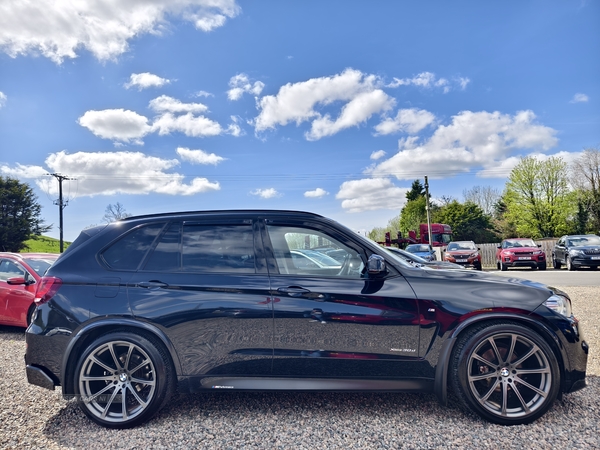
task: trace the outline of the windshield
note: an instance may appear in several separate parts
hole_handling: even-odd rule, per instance
[[[430,252],[430,248],[429,245],[421,244],[413,244],[406,247],[406,251],[414,253],[415,252]]]
[[[582,236],[572,237],[567,240],[567,246],[581,246],[596,245],[600,245],[600,237],[593,235],[589,235],[587,236]]]
[[[503,248],[508,248],[529,247],[537,247],[537,245],[533,240],[529,239],[521,239],[517,240],[505,240],[503,246]]]
[[[451,251],[470,250],[476,250],[476,245],[472,242],[451,242],[447,247],[447,251]]]
[[[29,259],[24,259],[27,263],[39,276],[43,276],[47,270],[52,264],[54,260]]]

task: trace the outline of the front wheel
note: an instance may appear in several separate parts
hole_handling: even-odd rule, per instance
[[[553,268],[557,270],[561,269],[562,264],[558,261],[557,261],[556,257],[553,257]]]
[[[78,396],[79,406],[87,416],[100,425],[111,428],[129,428],[140,424],[152,417],[169,399],[174,390],[174,375],[169,356],[154,338],[126,331],[109,333],[95,340],[82,354],[76,367],[75,376],[75,392]]]
[[[566,266],[568,271],[575,271],[576,269],[576,268],[573,264],[570,257],[567,256],[566,259]]]
[[[547,268],[547,264],[546,262],[542,262],[537,265],[537,266],[539,270],[546,270]]]
[[[560,373],[555,355],[547,343],[536,333],[530,329],[515,323],[491,323],[478,326],[466,332],[456,344],[451,361],[451,382],[454,390],[465,409],[475,412],[485,419],[503,425],[513,425],[530,423],[543,415],[551,406],[558,395],[560,384]]]

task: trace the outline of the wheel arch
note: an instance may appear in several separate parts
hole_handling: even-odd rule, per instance
[[[181,374],[181,363],[178,355],[172,343],[162,330],[152,324],[131,319],[125,318],[106,318],[98,321],[90,323],[81,328],[71,339],[64,354],[61,367],[62,393],[64,397],[68,397],[74,394],[74,375],[73,371],[81,352],[97,338],[112,331],[141,332],[145,334],[149,334],[156,339],[165,347],[167,353],[170,357],[175,371],[175,376]]]
[[[565,376],[565,358],[567,358],[562,349],[563,347],[556,333],[543,323],[529,316],[500,313],[494,314],[484,314],[471,317],[460,324],[445,341],[439,354],[436,368],[434,384],[434,392],[440,403],[446,406],[448,397],[449,365],[453,350],[458,339],[466,332],[473,327],[486,322],[494,323],[499,321],[508,320],[531,329],[539,334],[544,340],[549,345],[556,357],[560,372],[561,380],[559,392],[559,399],[564,390]]]

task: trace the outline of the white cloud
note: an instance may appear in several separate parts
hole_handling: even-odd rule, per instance
[[[192,113],[202,113],[208,111],[208,107],[206,105],[199,103],[184,103],[179,100],[173,98],[165,95],[163,95],[150,101],[149,106],[153,111],[160,112],[185,113],[191,112]]]
[[[258,102],[259,114],[255,121],[256,132],[274,128],[278,125],[284,126],[294,121],[298,125],[307,121],[312,121],[311,131],[305,135],[309,139],[316,139],[336,133],[342,129],[358,125],[374,114],[388,110],[394,105],[395,100],[379,89],[380,79],[373,75],[367,75],[357,70],[347,69],[340,74],[329,77],[316,78],[294,84],[289,83],[281,87],[276,95],[263,96]],[[332,120],[328,114],[322,115],[316,108],[333,104],[335,102],[345,102],[338,119]]]
[[[576,93],[573,98],[570,102],[571,103],[576,103],[587,102],[589,101],[589,97],[585,94],[581,93]]]
[[[147,118],[132,111],[121,109],[109,109],[98,111],[92,110],[88,111],[78,119],[78,123],[82,126],[88,128],[93,134],[102,138],[125,143],[132,143],[142,145],[141,138],[151,131]]]
[[[241,73],[232,77],[229,82],[230,89],[227,93],[229,99],[234,101],[240,99],[244,93],[248,93],[252,94],[256,96],[260,95],[264,87],[264,83],[258,81],[251,83],[247,75],[243,73]]]
[[[0,108],[6,105],[7,101],[7,97],[4,93],[0,91]]]
[[[125,88],[136,87],[140,90],[152,87],[161,87],[172,82],[169,80],[150,73],[146,72],[146,73],[135,74],[131,74],[129,82],[124,85]]]
[[[257,189],[253,191],[250,192],[250,194],[256,196],[260,197],[264,199],[269,199],[279,197],[282,195],[276,189],[272,188],[268,188],[266,189]]]
[[[367,121],[374,114],[390,110],[396,101],[380,90],[375,90],[370,92],[361,93],[344,105],[338,118],[333,122],[328,114],[314,120],[312,123],[310,131],[305,135],[308,140],[317,140],[327,136],[333,135],[344,129],[356,126]]]
[[[314,190],[310,191],[306,191],[304,194],[305,197],[310,198],[320,198],[329,194],[330,193],[321,188],[317,188]]]
[[[179,147],[176,151],[183,161],[187,161],[194,164],[211,165],[215,165],[215,166],[225,160],[226,158],[221,157],[213,153],[207,153],[200,149],[196,150],[191,150],[187,148]]]
[[[403,109],[399,110],[395,118],[387,118],[375,127],[375,129],[378,135],[385,135],[400,132],[407,132],[411,134],[415,134],[434,122],[435,116],[431,113],[425,110],[421,110],[414,108],[410,109]]]
[[[442,89],[443,93],[449,93],[455,85],[463,91],[471,80],[465,77],[459,77],[454,79],[452,84],[447,78],[438,78],[434,73],[428,72],[422,72],[411,78],[398,78],[394,77],[392,82],[385,87],[394,88],[402,86],[414,86],[427,89],[431,89],[438,88]]]
[[[355,180],[344,182],[341,186],[336,198],[342,200],[342,207],[349,212],[354,213],[382,209],[389,209],[399,211],[404,205],[406,201],[406,192],[410,189],[397,187],[388,178],[366,178],[368,179]]]
[[[182,19],[193,23],[197,29],[207,32],[224,25],[228,18],[234,18],[241,10],[234,0],[153,0],[152,2],[132,0],[60,1],[52,0],[3,2],[0,18],[0,48],[12,57],[29,54],[40,54],[60,64],[65,58],[75,58],[79,50],[84,48],[92,53],[98,60],[107,60],[114,59],[128,50],[128,41],[144,34],[160,35],[169,25],[167,18]]]
[[[66,174],[75,180],[67,182],[74,184],[70,190],[79,196],[111,195],[118,194],[143,194],[158,193],[172,195],[190,195],[218,190],[220,186],[218,182],[211,182],[205,178],[197,177],[188,184],[184,183],[185,175],[166,172],[179,164],[177,159],[169,160],[146,155],[140,152],[79,152],[71,154],[62,151],[51,155],[44,161],[49,170],[36,166],[19,166],[12,168],[4,165],[0,169],[3,173],[26,178],[37,178],[36,184],[51,195],[57,195],[57,183],[47,177],[39,178],[49,172]]]
[[[457,80],[461,89],[461,90],[465,90],[467,86],[471,81],[469,78],[465,77],[459,77]]]
[[[218,123],[203,116],[196,117],[192,113],[176,116],[171,113],[165,113],[156,119],[152,125],[152,131],[157,131],[159,135],[166,135],[175,132],[181,132],[188,136],[198,137],[215,136],[220,134],[224,131]]]
[[[399,140],[399,152],[390,158],[368,169],[367,173],[378,176],[394,176],[399,179],[411,179],[418,175],[428,175],[432,177],[440,178],[479,169],[485,170],[486,176],[490,176],[496,168],[501,167],[514,151],[529,150],[536,152],[545,151],[557,145],[556,130],[536,123],[534,113],[530,111],[522,111],[512,116],[508,114],[464,111],[452,118],[452,122],[448,126],[440,125],[430,138],[419,144],[417,137]]]
[[[371,153],[370,158],[370,159],[374,160],[378,160],[384,157],[385,157],[386,153],[384,150],[379,150]]]
[[[206,91],[200,90],[193,95],[196,97],[213,97],[215,96],[211,93]]]

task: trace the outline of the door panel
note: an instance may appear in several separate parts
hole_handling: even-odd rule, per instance
[[[267,375],[271,373],[273,328],[273,312],[269,289],[269,278],[265,268],[261,245],[254,246],[255,234],[251,225],[243,223],[210,224],[177,223],[170,225],[153,252],[144,264],[144,269],[135,273],[128,285],[129,300],[133,314],[155,323],[164,329],[176,348],[183,366],[183,375],[191,376],[212,375]]]
[[[344,237],[321,227],[310,228],[310,224],[285,224],[273,223],[266,227],[278,273],[272,274],[271,281],[275,321],[274,346],[274,376],[339,377],[365,378],[414,376],[419,364],[419,318],[418,303],[410,286],[400,274],[377,280],[370,279],[363,273],[366,253]],[[285,255],[294,251],[307,251],[315,248],[339,250],[340,266],[334,274],[329,267],[308,270],[303,266],[294,266],[294,259]],[[347,270],[344,264],[353,260],[354,267]]]

